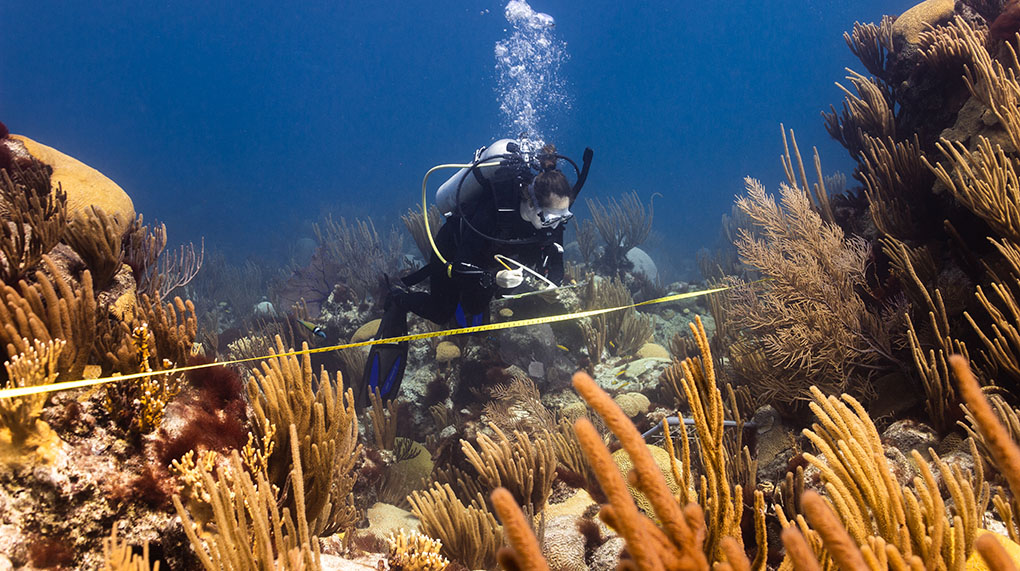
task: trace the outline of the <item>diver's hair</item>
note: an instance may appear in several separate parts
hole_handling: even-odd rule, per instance
[[[538,157],[542,172],[536,176],[532,184],[534,199],[538,206],[544,206],[552,196],[567,197],[573,200],[572,189],[565,176],[560,170],[556,169],[556,146],[547,143],[542,149]]]
[[[546,144],[540,151],[538,157],[542,172],[553,170],[556,168],[557,161],[555,145],[551,144]]]

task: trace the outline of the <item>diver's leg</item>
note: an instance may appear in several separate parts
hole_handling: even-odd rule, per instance
[[[490,322],[490,312],[489,307],[494,293],[492,288],[474,288],[462,290],[456,312],[457,324],[462,327],[471,327],[486,324]]]
[[[377,390],[384,400],[396,398],[406,366],[408,347],[408,341],[395,343],[388,343],[372,345],[363,375],[362,391],[359,395],[358,401],[362,407],[367,401],[368,395]],[[382,339],[405,336],[408,330],[407,323],[407,312],[391,295],[387,299],[384,314],[375,339]]]
[[[408,311],[439,325],[443,326],[448,323],[458,304],[460,294],[457,284],[444,275],[434,275],[430,278],[430,292],[405,292],[398,296],[393,297],[393,301]]]

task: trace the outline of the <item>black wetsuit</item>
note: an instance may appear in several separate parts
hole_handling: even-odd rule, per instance
[[[440,229],[436,238],[436,245],[447,261],[455,265],[451,276],[434,252],[426,271],[430,280],[429,292],[405,292],[397,296],[394,302],[403,309],[442,325],[456,317],[459,325],[477,324],[477,318],[473,324],[470,316],[482,316],[487,322],[489,303],[497,293],[508,293],[496,286],[492,278],[499,270],[506,269],[495,259],[494,254],[500,254],[528,266],[557,285],[561,283],[563,276],[563,256],[561,251],[564,231],[563,225],[550,229],[535,229],[531,223],[521,218],[518,209],[498,215],[491,201],[482,201],[471,208],[465,207],[463,213],[475,228],[489,235],[513,243],[503,243],[483,237],[470,228],[459,215],[452,215]],[[476,274],[461,275],[456,269],[458,263],[472,264],[487,273],[488,277],[481,277]],[[468,323],[461,322],[458,304],[468,318]],[[504,216],[497,224],[497,216]]]
[[[561,283],[563,276],[562,244],[564,229],[562,224],[550,229],[538,229],[520,216],[519,203],[499,215],[492,199],[462,208],[462,212],[450,217],[440,229],[435,243],[445,259],[453,265],[451,273],[435,253],[427,266],[402,280],[408,286],[430,278],[429,292],[393,289],[387,297],[377,339],[400,337],[407,334],[407,313],[412,312],[442,326],[453,320],[456,327],[481,325],[489,321],[489,303],[497,293],[505,293],[511,290],[499,291],[493,276],[504,267],[493,257],[498,253],[528,266],[557,285]],[[373,345],[366,364],[363,387],[356,398],[359,408],[366,404],[368,392],[378,390],[384,399],[394,398],[399,388],[406,364],[408,341]],[[462,214],[481,232],[509,243],[488,239],[473,230],[463,221]]]

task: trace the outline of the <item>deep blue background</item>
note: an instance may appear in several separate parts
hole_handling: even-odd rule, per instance
[[[507,35],[502,3],[438,1],[301,2],[296,9],[281,2],[59,2],[35,0],[0,4],[0,119],[12,130],[59,149],[101,170],[128,190],[138,211],[167,223],[172,243],[205,238],[207,246],[239,257],[284,252],[325,210],[391,222],[418,199],[421,176],[434,163],[467,160],[474,148],[504,135],[495,86],[493,44]],[[563,67],[573,107],[548,120],[561,151],[578,158],[586,145],[597,154],[585,195],[608,197],[636,189],[645,198],[658,191],[656,229],[683,259],[717,238],[720,215],[728,211],[747,174],[764,180],[773,192],[782,177],[780,123],[795,129],[806,159],[817,144],[826,171],[849,170],[849,160],[824,130],[819,112],[842,100],[835,81],[843,81],[845,66],[865,71],[848,50],[841,35],[857,20],[868,22],[908,8],[912,2],[797,2],[786,0],[721,2],[533,0],[532,7],[557,18],[556,36],[566,41],[570,58]]]

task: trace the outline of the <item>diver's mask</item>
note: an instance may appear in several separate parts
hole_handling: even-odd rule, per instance
[[[521,209],[521,214],[522,218],[528,221],[538,230],[555,228],[568,221],[573,217],[573,213],[569,209],[569,200],[565,198],[559,204],[563,206],[562,208],[540,207],[534,193],[534,180],[526,188],[526,199],[522,200]]]
[[[537,229],[549,229],[558,227],[560,224],[565,223],[573,217],[573,213],[567,208],[558,209],[550,208],[537,208],[532,200],[523,200],[521,207],[521,214],[522,218],[528,221]]]
[[[545,209],[537,211],[537,217],[540,222],[540,228],[556,228],[559,224],[568,222],[573,217],[573,213],[568,210],[570,209]]]

